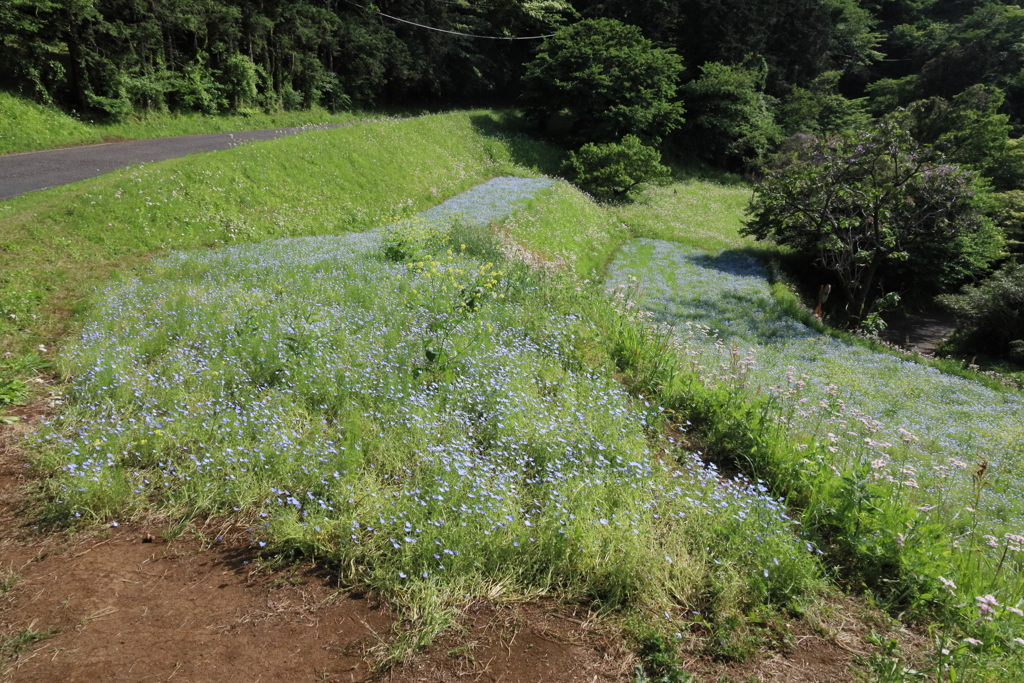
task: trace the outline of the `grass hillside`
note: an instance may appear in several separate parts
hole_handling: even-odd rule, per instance
[[[129,268],[154,255],[172,250],[220,246],[282,237],[366,230],[380,225],[388,219],[411,215],[474,185],[513,169],[507,141],[478,134],[469,114],[449,114],[401,122],[381,122],[305,134],[221,152],[122,170],[94,179],[0,202],[0,342],[6,348],[27,350],[59,338],[69,315],[92,287],[106,279],[113,270]]]
[[[0,154],[43,150],[69,146],[99,143],[110,140],[146,139],[187,135],[308,126],[321,124],[346,123],[379,116],[368,112],[343,112],[333,114],[319,107],[306,110],[277,112],[271,114],[255,111],[238,114],[206,115],[195,113],[173,113],[145,112],[120,123],[99,123],[75,118],[54,107],[41,105],[8,92],[0,91]]]
[[[65,146],[97,143],[102,142],[102,134],[95,129],[61,112],[55,108],[40,105],[0,90],[0,154],[48,149]]]
[[[325,559],[343,586],[361,586],[389,599],[401,620],[373,654],[381,668],[406,659],[456,621],[460,609],[476,600],[522,600],[543,595],[581,603],[622,623],[642,654],[635,680],[687,680],[678,653],[735,661],[787,644],[794,619],[813,630],[836,588],[869,592],[893,614],[930,629],[936,650],[917,659],[938,680],[1018,680],[1022,565],[1012,457],[974,464],[962,448],[1013,449],[1020,429],[1016,395],[985,394],[988,420],[926,401],[939,373],[910,371],[860,348],[800,347],[814,336],[774,300],[764,269],[736,250],[749,248],[737,233],[747,189],[726,179],[686,178],[625,208],[602,206],[563,182],[540,178],[539,169],[557,167],[557,149],[497,131],[490,113],[470,112],[353,126],[140,167],[0,204],[2,343],[19,352],[4,361],[0,398],[25,391],[15,383],[43,362],[33,349],[58,343],[65,408],[35,431],[28,445],[41,472],[37,523],[58,530],[160,517],[179,533],[209,517],[249,530],[250,544],[267,559],[309,556]],[[909,669],[894,644],[875,638],[878,651],[859,671],[882,681]],[[905,424],[913,418],[957,425],[955,434]]]

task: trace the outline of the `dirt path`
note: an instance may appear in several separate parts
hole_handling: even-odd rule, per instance
[[[267,140],[308,131],[330,129],[354,124],[341,123],[290,128],[207,134],[142,140],[133,140],[42,151],[0,155],[0,202],[28,192],[37,191],[94,177],[128,166],[166,160],[198,153],[229,149],[248,142]]]
[[[952,315],[941,312],[928,312],[917,314],[898,314],[888,321],[888,328],[882,332],[881,337],[886,341],[902,348],[907,351],[916,351],[922,354],[929,355],[934,354],[941,342],[949,336],[956,324],[956,320]]]

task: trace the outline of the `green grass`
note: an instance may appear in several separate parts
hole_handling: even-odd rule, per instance
[[[545,201],[534,201],[504,223],[503,230],[519,243],[526,245],[540,261],[560,266],[583,277],[599,278],[613,253],[629,236],[628,228],[572,185],[562,181],[546,192],[551,196]]]
[[[94,124],[89,126],[105,139],[146,139],[187,135],[284,128],[337,123],[345,123],[382,117],[382,115],[358,111],[341,111],[334,115],[318,106],[308,110],[285,111],[269,114],[262,112],[239,114],[206,115],[194,113],[160,113],[148,112],[118,124]]]
[[[49,149],[66,146],[101,143],[103,135],[93,127],[87,125],[54,108],[40,105],[0,90],[0,154]]]
[[[71,314],[92,287],[106,280],[114,270],[132,269],[154,255],[177,249],[207,248],[274,238],[365,230],[434,205],[467,188],[514,168],[507,140],[479,135],[469,118],[482,114],[461,113],[360,125],[284,138],[224,151],[126,169],[63,187],[25,195],[0,204],[0,346],[23,353],[63,337]]]
[[[629,227],[632,236],[669,240],[691,247],[714,251],[724,249],[751,248],[756,243],[750,238],[740,236],[739,232],[751,194],[751,188],[739,179],[731,175],[697,170],[677,170],[674,182],[666,186],[648,188],[638,202],[617,207],[612,212]]]
[[[41,630],[35,630],[30,626],[15,633],[7,634],[0,633],[0,674],[5,670],[9,661],[14,658],[37,642],[51,638],[58,633],[58,629],[52,628]]]
[[[358,111],[343,111],[333,114],[319,107],[306,110],[266,113],[252,110],[241,114],[208,115],[192,113],[141,112],[120,123],[105,123],[71,116],[52,106],[41,105],[8,92],[0,91],[0,154],[35,151],[110,141],[157,138],[187,135],[298,127],[324,124],[345,123],[381,118],[383,114]]]

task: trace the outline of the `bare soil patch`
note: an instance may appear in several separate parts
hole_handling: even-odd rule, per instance
[[[951,334],[956,325],[956,319],[952,315],[942,312],[924,312],[915,314],[897,313],[887,320],[888,328],[881,333],[881,337],[886,341],[910,352],[916,351],[924,355],[933,355],[940,343]]]

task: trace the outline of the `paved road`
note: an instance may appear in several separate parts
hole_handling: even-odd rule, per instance
[[[349,124],[327,124],[297,128],[258,130],[230,133],[221,133],[118,142],[42,151],[0,155],[0,201],[29,192],[41,190],[101,175],[117,169],[139,164],[165,160],[196,153],[227,149],[247,142],[271,139],[315,129],[335,128]]]

